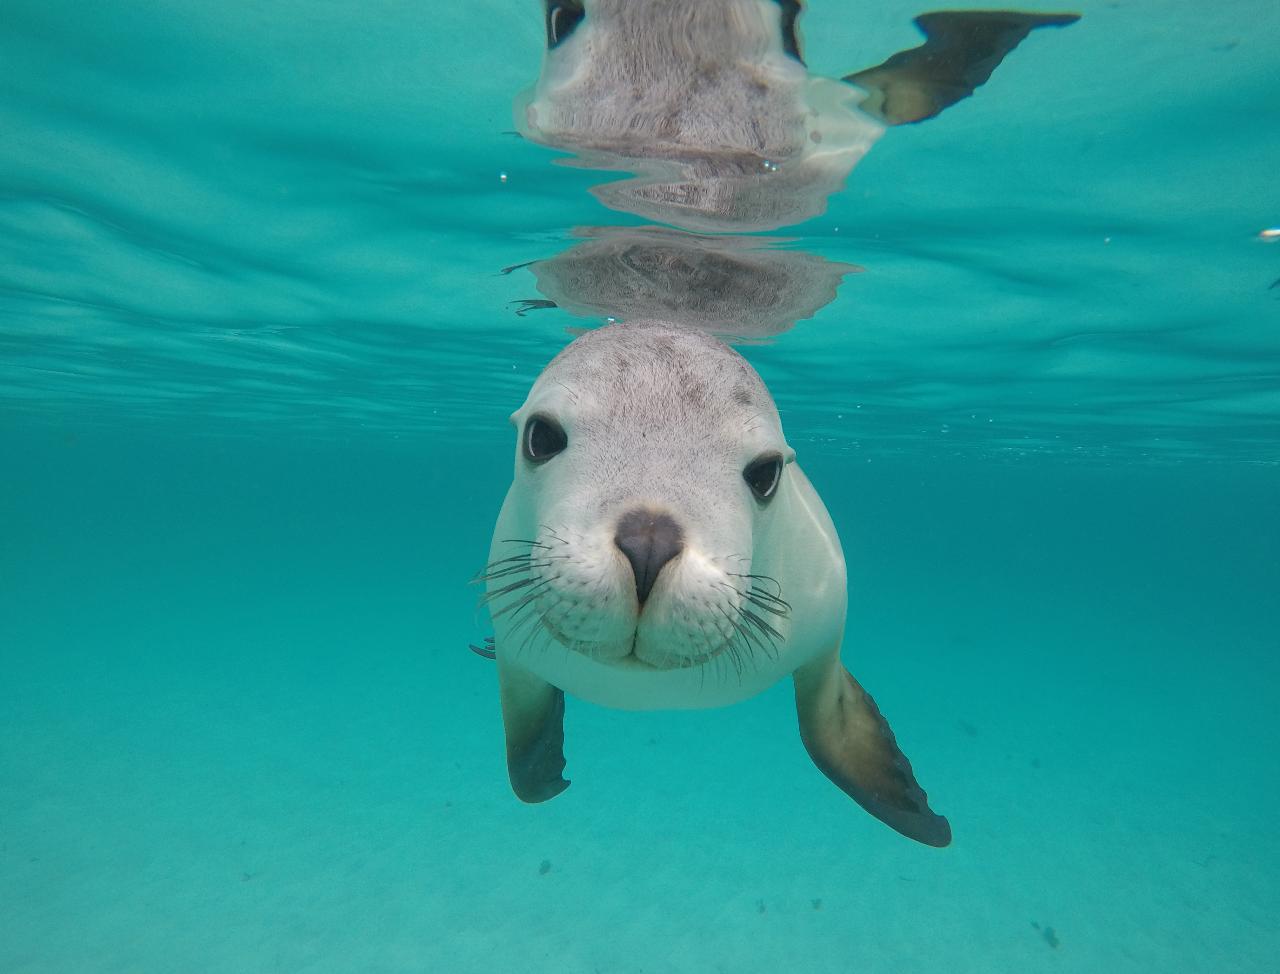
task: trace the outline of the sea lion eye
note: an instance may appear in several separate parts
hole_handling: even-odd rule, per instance
[[[783,465],[782,457],[774,452],[758,457],[743,470],[743,478],[759,500],[766,501],[772,498],[779,484]]]
[[[546,28],[548,49],[553,49],[569,36],[585,16],[582,0],[546,0]]]
[[[560,425],[545,415],[534,415],[527,421],[522,438],[522,448],[524,456],[533,463],[545,462],[564,450],[567,445],[567,435]]]

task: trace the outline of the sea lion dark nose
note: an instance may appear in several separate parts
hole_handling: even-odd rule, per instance
[[[627,513],[619,521],[614,540],[616,545],[628,559],[633,571],[638,602],[643,606],[662,568],[683,550],[683,536],[680,527],[671,516],[649,510],[639,509]]]

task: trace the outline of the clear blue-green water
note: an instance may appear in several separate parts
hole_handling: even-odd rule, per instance
[[[791,442],[840,529],[852,583],[844,659],[879,701],[956,841],[942,852],[910,843],[861,812],[813,769],[800,743],[787,685],[723,711],[624,713],[568,703],[569,792],[544,806],[520,805],[506,781],[494,666],[466,650],[490,631],[473,586],[511,470],[510,411],[580,321],[555,308],[517,316],[512,301],[539,296],[531,273],[500,269],[564,252],[576,226],[632,223],[588,195],[599,174],[552,165],[555,153],[510,136],[512,97],[537,77],[544,39],[538,3],[72,4],[8,0],[0,25],[0,972],[554,972],[1271,971],[1280,947],[1280,847],[1272,820],[1280,786],[1280,247],[1260,235],[1280,223],[1280,87],[1275,70],[1280,13],[1272,2],[1079,4],[1081,23],[1026,42],[976,96],[926,124],[887,132],[820,217],[781,233],[829,260],[860,264],[831,304],[770,343],[743,348],[773,390]],[[914,5],[815,1],[804,22],[810,68],[835,76],[913,44]]]

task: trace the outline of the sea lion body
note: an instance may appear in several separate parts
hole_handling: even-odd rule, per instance
[[[845,563],[837,533],[823,503],[795,461],[771,397],[761,379],[739,354],[710,336],[656,321],[610,326],[582,335],[549,364],[512,420],[518,430],[513,482],[499,515],[485,576],[492,613],[511,781],[525,801],[544,801],[562,791],[564,694],[626,710],[725,706],[755,695],[788,675],[794,678],[802,738],[818,766],[840,787],[892,827],[927,844],[944,845],[951,839],[946,820],[933,814],[879,710],[838,661],[847,607]]]

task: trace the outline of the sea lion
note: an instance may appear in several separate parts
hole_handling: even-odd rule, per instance
[[[829,195],[842,187],[849,172],[888,127],[924,121],[969,96],[1033,29],[1073,24],[1080,15],[1004,11],[947,11],[920,15],[914,22],[927,39],[923,45],[893,55],[881,64],[835,79],[808,72],[796,26],[803,5],[793,0],[544,0],[547,46],[538,82],[515,99],[515,127],[528,139],[575,153],[579,165],[636,173],[636,177],[595,186],[593,193],[607,206],[697,231],[770,230],[822,214]]]
[[[635,710],[724,706],[755,695],[785,676],[793,676],[801,738],[814,762],[841,789],[892,828],[927,845],[946,846],[952,836],[946,819],[933,813],[888,725],[870,697],[839,661],[847,606],[845,562],[836,529],[785,439],[776,407],[761,378],[739,354],[712,336],[653,321],[607,326],[577,338],[549,363],[512,419],[516,432],[514,477],[496,524],[487,567],[481,575],[493,621],[509,775],[515,794],[528,803],[548,800],[563,791],[565,692],[604,706]]]

